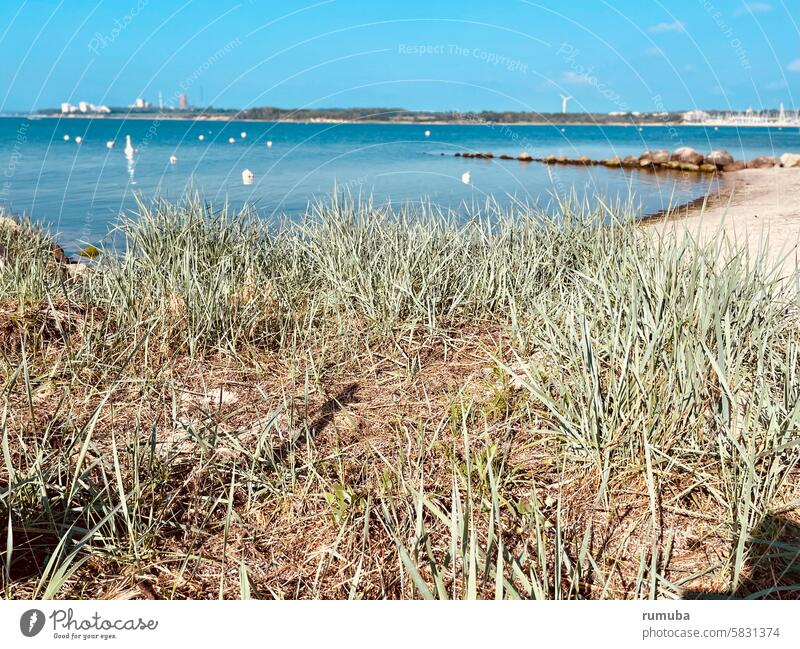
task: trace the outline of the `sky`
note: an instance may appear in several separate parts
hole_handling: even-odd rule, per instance
[[[498,110],[552,112],[561,110],[562,95],[569,96],[570,111],[655,111],[699,108],[729,110],[776,107],[782,101],[788,109],[800,109],[800,0],[578,0],[574,1],[482,0],[238,0],[1,0],[0,15],[0,111],[27,111],[57,106],[64,101],[126,106],[139,96],[157,104],[159,91],[169,106],[184,92],[192,105],[237,108],[260,106],[297,107],[399,107],[417,110]]]

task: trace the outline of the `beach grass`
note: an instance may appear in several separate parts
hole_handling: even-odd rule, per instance
[[[722,234],[710,243],[644,232],[626,205],[592,207],[573,198],[555,204],[556,212],[490,205],[467,219],[424,205],[394,207],[343,197],[312,206],[301,221],[265,224],[250,210],[214,209],[192,194],[179,203],[143,203],[98,246],[90,268],[60,266],[53,260],[48,237],[31,225],[0,225],[0,366],[2,467],[0,471],[1,592],[4,598],[529,598],[541,599],[731,597],[797,598],[800,594],[800,305],[795,277]]]

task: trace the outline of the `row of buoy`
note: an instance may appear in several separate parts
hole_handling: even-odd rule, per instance
[[[126,145],[124,151],[126,157],[131,158],[136,151],[133,146],[130,135],[126,135]],[[245,184],[252,184],[254,176],[250,170],[243,171],[243,180],[245,180]],[[105,145],[109,150],[115,148],[116,144],[115,140],[108,140]],[[177,156],[173,154],[169,159],[170,164],[175,165],[178,161]],[[80,144],[84,139],[80,136],[76,136],[74,139],[76,143]],[[66,133],[63,137],[64,141],[69,141],[71,136]],[[271,140],[266,142],[266,147],[271,148],[273,144]],[[198,138],[201,142],[205,140],[205,135],[201,134]],[[247,137],[247,132],[241,132],[240,135],[243,139]],[[232,137],[228,139],[230,143],[235,143],[236,139]],[[249,178],[249,183],[245,178]]]
[[[126,135],[126,145],[124,151],[126,157],[131,158],[136,151],[133,146],[130,135]],[[243,184],[250,185],[254,182],[255,175],[250,169],[245,169],[242,173]],[[462,176],[462,181],[465,185],[470,183],[470,172],[465,172]],[[108,140],[105,145],[109,150],[115,148],[116,144],[115,140]],[[169,159],[170,164],[175,165],[178,161],[177,156],[173,154]],[[81,136],[76,136],[74,141],[78,144],[82,143],[83,139]],[[247,139],[247,133],[245,130],[240,133],[240,139]],[[198,141],[205,141],[205,134],[199,134]],[[272,148],[273,142],[269,139],[266,143],[267,148]],[[228,142],[233,145],[236,141],[236,138],[229,137]],[[65,142],[70,140],[70,135],[66,134],[62,138]],[[430,137],[431,133],[430,130],[425,130],[425,137]]]
[[[243,185],[251,185],[254,183],[255,175],[250,169],[244,169],[241,174],[242,178]],[[471,174],[468,170],[462,174],[461,178],[461,182],[466,185],[469,185],[471,182]],[[172,157],[170,161],[172,162]]]
[[[116,143],[113,139],[106,142],[106,147],[109,149],[113,149],[115,147]],[[74,140],[77,143],[81,143],[84,139],[80,136],[76,136]],[[72,137],[66,133],[63,137],[63,141],[69,141]],[[206,136],[202,134],[198,136],[198,141],[204,141]],[[271,149],[273,142],[270,140],[266,142],[266,146]],[[230,137],[228,141],[231,143],[235,143],[236,139],[234,137]],[[246,138],[247,136],[246,132],[242,132],[240,135],[242,139]],[[128,141],[130,140],[130,136],[125,136]]]
[[[233,144],[237,141],[235,137],[228,137],[228,143]],[[270,139],[265,143],[267,148],[272,148],[273,143]],[[242,140],[246,138],[246,133],[243,132],[240,136]],[[203,135],[201,135],[197,138],[201,141],[205,139]]]
[[[116,144],[114,140],[110,140],[106,142],[107,149],[113,149]],[[246,131],[242,131],[239,136],[242,140],[246,139],[248,135]],[[63,137],[63,141],[69,141],[72,137],[66,133]],[[74,138],[76,143],[81,143],[83,139],[80,135]],[[272,140],[268,140],[266,143],[267,148],[272,148],[273,144]],[[236,142],[236,137],[229,137],[228,142],[232,144]],[[205,135],[201,133],[198,137],[199,141],[205,141]],[[425,137],[431,137],[431,132],[429,129],[424,132]],[[130,136],[126,136],[126,140],[130,141]]]

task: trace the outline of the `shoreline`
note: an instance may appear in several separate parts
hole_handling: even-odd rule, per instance
[[[350,120],[339,120],[331,118],[308,119],[285,119],[275,120],[255,118],[229,117],[222,115],[207,115],[192,117],[155,114],[103,115],[70,114],[36,115],[0,115],[0,117],[32,120],[49,119],[61,119],[114,120],[122,121],[133,120],[209,122],[287,123],[292,124],[359,124],[378,125],[423,126],[488,126],[492,127],[503,126],[576,126],[655,127],[660,126],[669,127],[682,126],[682,124],[670,122],[648,123],[577,121],[563,122],[547,121],[525,122],[453,121],[442,120],[420,121],[372,120],[368,119]]]
[[[716,175],[716,187],[711,189],[704,194],[692,200],[652,213],[642,215],[639,220],[639,224],[650,226],[668,222],[678,222],[699,213],[705,208],[706,210],[724,205],[726,200],[734,193],[737,183],[735,176],[742,171]]]
[[[96,114],[0,115],[0,118],[23,119],[34,121],[45,119],[58,119],[115,120],[119,121],[132,120],[207,122],[279,123],[296,124],[353,124],[422,126],[488,126],[492,127],[525,126],[538,126],[557,127],[580,126],[638,128],[660,127],[673,128],[740,128],[785,129],[800,128],[800,124],[783,123],[767,124],[757,124],[745,122],[725,123],[720,122],[698,123],[689,123],[669,121],[661,122],[599,122],[590,120],[554,121],[501,122],[483,121],[452,121],[444,120],[422,121],[372,120],[367,119],[349,120],[341,120],[330,118],[308,119],[285,119],[275,120],[255,118],[233,117],[217,114],[190,116],[173,116],[156,113],[149,114],[120,114],[110,115]]]

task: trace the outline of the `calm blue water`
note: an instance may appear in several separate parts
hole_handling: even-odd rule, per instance
[[[101,238],[119,212],[134,208],[134,196],[178,198],[191,185],[217,204],[227,200],[235,206],[251,201],[266,218],[281,213],[300,214],[312,199],[330,194],[336,186],[355,192],[372,193],[378,200],[399,202],[426,199],[445,207],[482,203],[488,194],[502,201],[549,202],[552,193],[576,188],[579,194],[627,197],[630,187],[645,213],[659,211],[672,202],[684,202],[704,194],[709,180],[685,179],[682,174],[651,174],[594,168],[551,167],[507,161],[465,160],[451,156],[457,151],[488,151],[515,155],[524,150],[538,157],[549,153],[597,158],[640,153],[647,148],[676,148],[685,144],[703,151],[725,147],[738,158],[800,150],[800,134],[796,128],[783,130],[685,127],[644,127],[641,132],[635,127],[548,126],[304,124],[123,120],[1,118],[0,123],[0,206],[17,214],[25,213],[49,225],[69,250]],[[124,154],[125,135],[130,135],[138,151],[130,162]],[[247,167],[255,173],[255,183],[245,186],[240,173]],[[460,177],[469,170],[472,184],[464,185]],[[105,147],[108,140],[116,140],[115,149]],[[171,155],[178,156],[177,165],[169,164]]]

